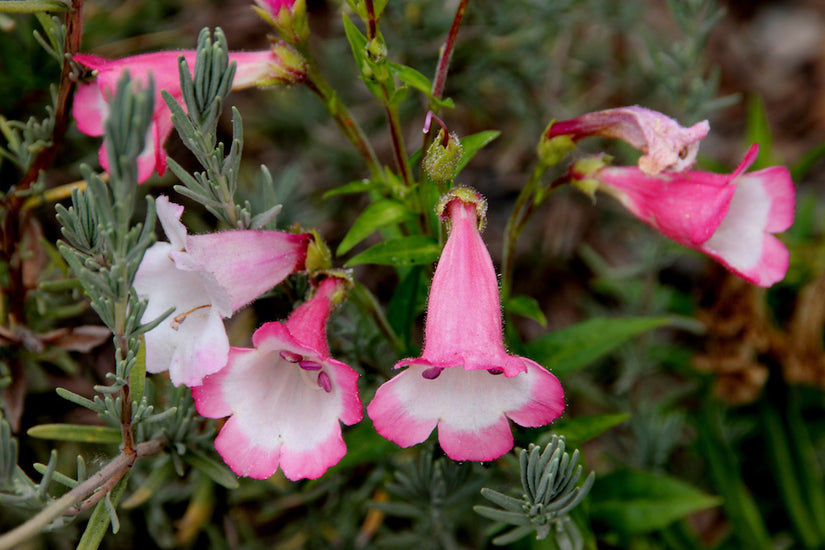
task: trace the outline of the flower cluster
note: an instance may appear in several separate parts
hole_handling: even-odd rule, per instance
[[[574,164],[569,173],[572,183],[589,193],[599,190],[614,196],[634,215],[676,242],[711,256],[738,276],[759,286],[768,287],[783,279],[789,265],[788,249],[773,235],[789,229],[794,219],[795,190],[788,168],[778,166],[746,173],[758,156],[758,146],[753,146],[738,167],[728,175],[691,170],[698,147],[698,140],[707,133],[707,123],[700,123],[686,130],[664,115],[637,107],[629,107],[584,115],[576,119],[555,124],[547,132],[551,139],[566,132],[578,139],[592,135],[615,137],[626,141],[647,154],[640,158],[638,167],[609,167],[602,159],[584,159]]]
[[[151,77],[154,84],[155,93],[153,119],[147,135],[143,151],[138,158],[138,182],[144,182],[155,172],[162,176],[167,168],[166,154],[163,147],[173,128],[170,111],[160,93],[165,90],[180,103],[183,99],[179,77],[178,60],[182,56],[190,67],[190,72],[194,71],[195,50],[181,51],[167,51],[144,54],[111,60],[88,54],[78,54],[73,57],[74,61],[93,70],[95,80],[81,83],[75,95],[73,113],[79,130],[85,135],[104,136],[104,122],[109,116],[109,102],[123,73],[128,72],[136,83],[145,86]],[[259,85],[291,84],[301,80],[305,70],[302,59],[294,51],[282,44],[276,44],[271,50],[229,53],[230,61],[237,63],[233,89],[237,90]],[[99,148],[99,163],[108,172],[108,162],[105,143]]]
[[[353,425],[364,417],[356,370],[332,357],[327,341],[327,323],[352,283],[349,274],[306,262],[312,234],[256,230],[235,230],[190,236],[181,220],[183,208],[160,196],[155,207],[168,240],[148,248],[135,278],[135,289],[148,303],[143,322],[165,317],[145,336],[147,371],[168,373],[173,384],[190,386],[200,415],[227,419],[214,443],[217,451],[236,474],[263,479],[280,469],[288,479],[319,478],[347,453],[340,424]],[[566,404],[560,381],[536,361],[507,353],[502,335],[502,316],[497,274],[481,234],[487,202],[472,189],[457,186],[443,196],[436,210],[450,231],[433,276],[428,302],[423,353],[396,363],[401,372],[379,387],[365,410],[380,435],[404,448],[424,441],[437,429],[440,447],[453,460],[490,461],[514,447],[510,421],[524,427],[546,426],[561,415]],[[788,267],[788,251],[774,235],[793,223],[794,189],[788,170],[778,166],[746,174],[759,152],[754,146],[734,173],[721,175],[692,170],[700,142],[710,130],[706,120],[686,129],[661,113],[634,106],[591,113],[549,125],[539,149],[556,163],[582,139],[593,136],[621,139],[643,152],[636,167],[613,167],[603,157],[579,159],[566,172],[570,183],[591,194],[598,190],[613,195],[635,216],[677,242],[713,257],[740,277],[763,287],[781,280]],[[139,83],[153,77],[157,93],[154,116],[143,153],[138,160],[140,182],[167,166],[162,145],[172,130],[169,109],[159,96],[160,89],[179,99],[178,60],[181,55],[193,68],[195,52],[160,52],[112,61],[80,54],[74,60],[94,70],[97,80],[80,85],[73,110],[81,132],[102,136],[110,95],[123,70],[131,71]],[[295,272],[306,272],[313,290],[284,322],[265,322],[252,335],[252,348],[230,347],[223,321]],[[301,81],[307,68],[293,47],[280,42],[270,51],[229,54],[238,67],[234,88]],[[304,0],[258,0],[258,10],[291,45],[300,45],[308,35]],[[451,185],[461,144],[456,138],[448,170],[427,168],[440,185]]]

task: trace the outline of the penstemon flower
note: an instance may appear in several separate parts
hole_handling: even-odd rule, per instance
[[[143,151],[138,158],[138,182],[142,183],[156,171],[162,176],[166,169],[166,154],[163,147],[173,128],[170,111],[160,93],[164,89],[182,104],[182,94],[179,81],[178,58],[182,55],[187,61],[190,71],[194,71],[195,50],[182,51],[166,51],[144,54],[111,60],[88,54],[77,54],[72,58],[82,65],[94,70],[95,80],[80,84],[74,99],[73,114],[79,130],[86,135],[101,137],[104,133],[104,122],[109,115],[109,102],[123,73],[127,70],[136,82],[144,86],[152,75],[155,89],[153,120],[147,135]],[[272,50],[229,53],[229,59],[237,64],[233,86],[234,90],[260,85],[289,84],[300,81],[304,74],[303,61],[299,55],[283,44],[276,44]],[[104,169],[108,170],[108,161],[104,143],[99,150],[99,162]]]
[[[544,137],[551,140],[560,136],[566,136],[575,141],[588,137],[596,136],[622,139],[643,153],[638,162],[639,169],[645,174],[654,175],[664,170],[678,172],[687,169],[694,164],[700,141],[706,137],[710,127],[706,120],[687,128],[682,127],[674,120],[661,113],[638,106],[630,106],[588,113],[570,120],[552,123]]]
[[[318,478],[347,453],[339,421],[351,425],[362,420],[362,407],[357,388],[358,374],[345,364],[330,357],[326,336],[326,324],[332,309],[343,300],[348,280],[332,276],[321,281],[312,297],[296,309],[285,322],[264,323],[253,335],[253,349],[231,348],[228,365],[219,372],[206,377],[201,385],[192,389],[198,413],[211,418],[230,417],[215,440],[216,449],[233,471],[239,475],[262,479],[272,476],[279,466],[286,477],[292,480]]]
[[[634,167],[601,167],[588,174],[581,172],[574,166],[571,173],[581,186],[589,188],[594,182],[598,189],[614,196],[638,218],[683,245],[704,253],[717,260],[738,276],[759,286],[768,287],[784,278],[789,264],[788,249],[773,234],[789,229],[794,219],[795,191],[789,171],[784,167],[772,167],[745,174],[758,155],[758,146],[754,145],[734,172],[728,175],[694,171],[649,175]]]
[[[491,259],[479,233],[479,219],[483,219],[485,202],[475,191],[464,188],[455,190],[443,197],[440,206],[442,216],[448,220],[451,230],[434,275],[429,297],[425,334],[425,347],[421,357],[399,361],[394,368],[407,367],[403,372],[381,386],[367,410],[379,434],[404,447],[425,441],[436,426],[442,450],[454,460],[492,460],[512,449],[513,440],[508,418],[522,426],[533,427],[548,424],[560,415],[564,407],[563,391],[556,377],[530,359],[509,355],[504,348],[499,294],[496,275]]]
[[[293,272],[303,269],[310,235],[260,230],[238,230],[191,236],[180,221],[183,207],[170,202],[166,196],[156,199],[157,214],[169,241],[156,243],[147,250],[136,274],[134,286],[140,297],[150,299],[142,321],[149,322],[174,307],[173,313],[145,335],[147,371],[153,373],[168,371],[173,384],[192,386],[200,384],[204,376],[215,372],[226,364],[229,351],[229,344],[222,320],[276,285]]]

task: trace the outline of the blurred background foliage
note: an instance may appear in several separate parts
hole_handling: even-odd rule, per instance
[[[768,291],[745,284],[704,258],[662,239],[605,198],[593,208],[588,199],[567,190],[556,194],[528,226],[517,250],[516,291],[536,298],[547,324],[512,315],[506,322],[511,344],[555,369],[565,388],[568,407],[564,417],[548,430],[515,430],[517,445],[548,441],[555,432],[582,449],[582,461],[598,475],[593,491],[573,517],[589,547],[646,549],[825,548],[825,350],[825,251],[822,238],[825,123],[825,9],[819,1],[606,0],[472,0],[459,38],[445,92],[457,106],[440,114],[460,136],[494,128],[503,134],[474,158],[459,180],[488,196],[490,228],[502,226],[533,163],[535,143],[548,120],[635,103],[667,112],[686,125],[709,117],[713,131],[701,148],[703,168],[731,169],[752,141],[762,144],[760,163],[789,165],[798,187],[797,223],[783,238],[792,253],[787,279]],[[120,534],[104,539],[107,548],[486,548],[498,530],[471,509],[485,502],[478,491],[483,485],[507,492],[518,485],[516,464],[454,464],[431,445],[400,452],[363,423],[344,432],[350,453],[319,481],[289,483],[279,474],[264,483],[243,479],[231,490],[174,454],[136,464],[119,510]],[[334,249],[366,202],[322,200],[324,192],[364,176],[363,169],[314,96],[298,88],[234,93],[229,100],[245,117],[245,196],[254,204],[284,203],[278,224],[317,227]],[[232,49],[266,48],[266,27],[245,3],[198,0],[126,1],[85,0],[83,51],[110,57],[192,46],[201,27],[221,25]],[[56,396],[57,386],[85,395],[112,369],[110,343],[90,354],[51,346],[26,358],[27,389],[17,425],[18,464],[34,479],[33,465],[49,455],[50,441],[24,436],[28,427],[51,422],[95,423],[94,415]],[[39,24],[32,16],[8,15],[0,19],[0,112],[8,119],[42,118],[60,68],[32,37]],[[382,160],[392,158],[382,114],[356,75],[335,1],[309,0],[313,47],[325,73],[370,135]],[[391,59],[431,76],[455,6],[442,0],[390,0],[382,24]],[[364,403],[390,369],[392,352],[359,309],[346,304],[329,329],[333,353],[363,373]],[[64,289],[39,288],[28,303],[36,332],[96,321],[71,284]],[[70,128],[58,160],[41,184],[50,187],[79,179],[78,162],[96,164],[97,142]],[[259,322],[280,318],[303,289],[296,282],[230,321],[230,338],[239,346]],[[52,246],[58,232],[50,209],[42,207],[31,229],[41,278],[67,270]],[[95,466],[116,450],[114,445],[60,444],[58,471],[73,471],[76,453]],[[390,268],[361,265],[355,275],[386,305],[399,282]],[[400,107],[408,149],[419,147],[426,103],[413,93]],[[558,359],[583,333],[612,335],[613,343],[587,357]],[[29,548],[71,548],[82,530],[77,523],[32,542]],[[607,151],[623,163],[635,162],[632,150],[594,139],[582,148]],[[146,381],[161,403],[184,403],[188,399],[162,381]],[[0,503],[0,532],[20,523],[27,514]],[[276,185],[255,197],[260,163],[270,168]],[[174,135],[167,150],[186,167],[195,165]],[[12,162],[0,163],[4,191],[21,176]],[[512,548],[556,548],[553,537],[538,541],[528,536]],[[174,182],[171,174],[142,186],[141,192],[160,192]],[[502,243],[490,229],[484,236],[498,266]],[[190,422],[198,436],[208,438],[214,423],[194,418]],[[619,317],[648,321],[580,325],[581,320]],[[416,270],[421,286],[414,308],[423,314],[427,276]],[[212,221],[187,214],[193,232],[208,230]],[[11,381],[0,362],[0,387]],[[228,137],[232,126],[227,117],[219,127]]]

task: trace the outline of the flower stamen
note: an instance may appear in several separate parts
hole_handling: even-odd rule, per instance
[[[178,331],[181,325],[186,318],[188,316],[198,310],[211,307],[211,304],[203,304],[205,305],[198,306],[173,318],[171,325],[172,330]]]

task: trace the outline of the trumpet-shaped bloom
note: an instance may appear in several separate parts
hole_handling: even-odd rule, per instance
[[[749,173],[744,172],[756,159],[758,147],[754,145],[736,170],[728,176],[691,170],[681,173],[662,173],[656,176],[650,176],[633,167],[608,167],[588,176],[598,182],[599,188],[615,196],[630,212],[671,239],[711,256],[741,278],[760,286],[767,287],[783,279],[789,264],[788,249],[773,234],[789,229],[794,219],[795,192],[789,171],[783,167],[772,167]]]
[[[253,349],[231,348],[228,365],[218,373],[205,377],[203,384],[192,390],[198,412],[204,416],[215,418],[230,416],[215,441],[217,451],[236,474],[261,479],[269,478],[280,467],[288,479],[317,478],[342,458],[346,452],[339,421],[349,425],[359,422],[362,417],[362,408],[357,389],[358,374],[345,364],[330,357],[326,336],[326,326],[331,310],[343,295],[345,280],[331,277],[322,281],[313,296],[294,311],[286,322],[265,323],[253,335]]]
[[[471,190],[461,189],[448,194],[444,200],[444,216],[450,221],[451,231],[435,272],[430,292],[425,332],[425,346],[421,357],[400,361],[394,368],[409,367],[380,387],[367,410],[379,434],[404,447],[424,441],[437,426],[439,443],[447,455],[456,460],[491,460],[509,451],[514,442],[507,418],[522,426],[535,427],[551,423],[564,409],[563,391],[556,377],[530,359],[509,355],[504,348],[500,304],[496,274],[489,254],[479,234],[478,219],[483,213],[483,199]]]
[[[160,92],[165,89],[181,104],[183,99],[179,80],[178,59],[181,55],[186,59],[190,72],[194,71],[196,51],[164,51],[111,60],[88,54],[76,54],[73,60],[95,71],[96,80],[80,84],[75,95],[73,113],[79,130],[88,136],[104,136],[104,122],[109,114],[109,101],[114,95],[118,81],[125,71],[129,72],[133,80],[142,85],[147,85],[151,73],[155,89],[153,118],[147,135],[143,151],[138,158],[138,181],[142,183],[156,171],[161,175],[166,171],[166,156],[163,145],[173,129],[170,112]],[[247,88],[260,83],[271,84],[274,74],[283,74],[281,56],[270,50],[251,52],[237,52],[229,54],[230,60],[237,62],[233,89]],[[104,169],[108,170],[108,161],[104,144],[99,150],[99,162]]]
[[[685,129],[674,120],[661,113],[638,106],[631,106],[588,113],[573,119],[552,124],[545,136],[549,139],[559,136],[568,136],[575,141],[588,137],[597,136],[622,139],[645,154],[638,161],[638,168],[645,174],[654,175],[664,170],[677,172],[685,170],[694,164],[700,141],[706,136],[709,130],[708,121],[703,121]]]
[[[168,371],[173,384],[192,386],[200,384],[204,376],[216,372],[227,363],[229,344],[222,320],[280,282],[290,274],[303,268],[310,236],[273,231],[238,230],[191,236],[180,221],[183,207],[170,202],[166,196],[156,199],[157,214],[170,242],[157,242],[147,250],[137,272],[134,285],[140,297],[150,299],[142,321],[148,323],[174,307],[173,313],[145,335],[147,371],[153,373]]]

